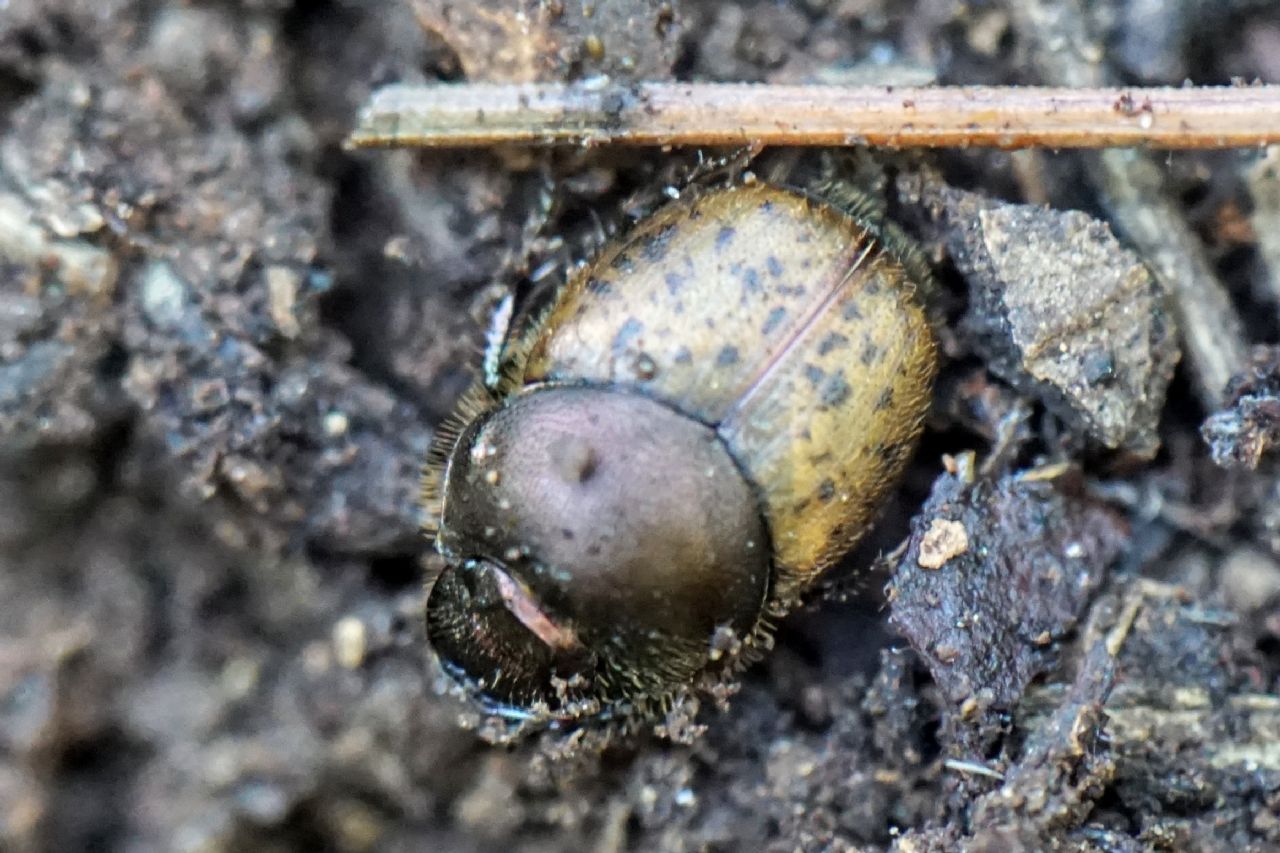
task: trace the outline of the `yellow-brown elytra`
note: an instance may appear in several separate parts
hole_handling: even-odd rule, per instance
[[[916,288],[902,262],[859,217],[798,191],[757,184],[697,193],[662,208],[575,275],[540,320],[507,342],[503,375],[474,389],[436,441],[423,490],[445,568],[432,582],[427,608],[429,638],[444,668],[484,709],[506,720],[560,724],[654,713],[696,682],[721,676],[759,653],[773,624],[864,533],[913,450],[926,411],[936,366],[934,339]]]

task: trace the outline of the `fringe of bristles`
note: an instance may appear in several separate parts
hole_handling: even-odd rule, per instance
[[[422,471],[420,497],[424,512],[423,531],[433,542],[438,533],[443,505],[442,487],[445,471],[451,454],[457,442],[470,423],[495,407],[499,401],[493,391],[481,381],[475,381],[460,398],[452,411],[437,427],[426,456]]]

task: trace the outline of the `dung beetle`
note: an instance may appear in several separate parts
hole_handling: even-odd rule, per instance
[[[436,438],[424,482],[424,498],[444,567],[431,582],[427,606],[428,636],[444,669],[487,711],[500,718],[556,725],[654,715],[696,684],[722,679],[769,647],[773,624],[864,534],[912,453],[929,403],[937,356],[917,277],[865,218],[803,191],[757,182],[690,193],[655,212],[572,276],[547,311],[504,344],[502,376],[474,388]]]

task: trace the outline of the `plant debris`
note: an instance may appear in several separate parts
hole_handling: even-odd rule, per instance
[[[1201,433],[1209,444],[1214,461],[1220,466],[1256,469],[1265,454],[1280,441],[1280,347],[1259,347],[1254,350],[1248,371],[1233,378],[1226,390],[1227,401],[1224,410],[1211,415],[1201,427]]]

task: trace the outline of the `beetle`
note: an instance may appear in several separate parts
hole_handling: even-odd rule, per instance
[[[722,679],[763,652],[776,622],[863,535],[913,452],[929,402],[938,356],[915,269],[866,217],[809,193],[760,181],[685,194],[643,221],[570,277],[546,312],[505,342],[502,375],[471,390],[436,437],[424,475],[424,500],[443,569],[429,582],[427,635],[444,670],[485,710],[504,720],[566,726],[604,719],[635,719],[659,712],[696,684]]]

